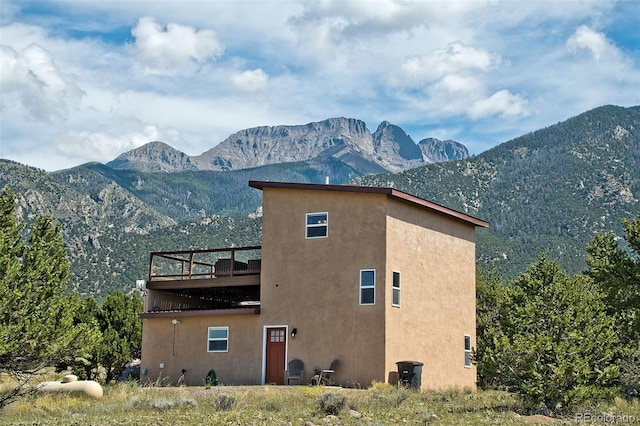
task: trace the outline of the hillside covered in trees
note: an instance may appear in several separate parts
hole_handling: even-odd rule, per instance
[[[546,253],[571,275],[586,269],[586,245],[598,231],[612,230],[622,236],[621,220],[640,211],[640,107],[604,106],[502,144],[477,156],[457,161],[431,164],[395,174],[369,175],[350,181],[358,185],[390,186],[487,220],[490,224],[489,230],[478,230],[477,241],[478,264],[483,267],[494,265],[506,277],[514,277],[536,261],[540,253]],[[39,214],[49,214],[62,224],[63,237],[71,259],[71,287],[81,292],[102,297],[115,289],[128,290],[147,273],[149,251],[252,245],[260,243],[260,192],[247,186],[248,179],[323,183],[327,174],[332,173],[332,184],[358,176],[343,163],[330,165],[329,160],[274,164],[256,168],[227,171],[148,172],[129,169],[115,169],[95,163],[50,173],[0,159],[0,187],[10,187],[16,194],[18,217],[29,223]]]
[[[539,253],[546,253],[570,273],[581,272],[586,266],[584,247],[599,230],[614,230],[621,236],[621,221],[640,211],[640,107],[626,108],[604,106],[544,129],[523,136],[500,145],[475,157],[455,162],[434,164],[391,175],[366,176],[355,180],[358,184],[376,186],[391,186],[482,218],[490,223],[489,229],[478,231],[477,244],[479,266],[493,265],[507,276],[515,276],[536,260]]]

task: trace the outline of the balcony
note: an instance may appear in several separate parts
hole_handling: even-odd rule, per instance
[[[148,293],[145,299],[145,317],[208,315],[259,313],[261,254],[261,246],[250,247],[163,252],[151,252],[150,257],[149,277],[146,286]]]

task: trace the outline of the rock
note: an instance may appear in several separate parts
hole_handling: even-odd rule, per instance
[[[459,160],[468,158],[469,154],[467,148],[463,145],[452,140],[447,140],[443,141],[433,138],[428,138],[420,141],[418,145],[422,153],[425,163],[434,163]]]

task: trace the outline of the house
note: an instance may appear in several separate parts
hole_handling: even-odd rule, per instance
[[[289,360],[298,359],[304,361],[306,383],[317,369],[327,368],[335,358],[341,363],[332,378],[335,383],[354,386],[398,381],[397,362],[410,360],[422,363],[421,388],[475,387],[476,370],[470,359],[475,342],[475,227],[488,227],[485,221],[394,189],[340,185],[252,181],[248,185],[263,192],[263,221],[262,246],[152,254],[143,317],[142,381],[152,382],[164,379],[175,384],[185,369],[183,381],[188,385],[202,385],[209,370],[214,370],[222,384],[284,384],[284,370]]]

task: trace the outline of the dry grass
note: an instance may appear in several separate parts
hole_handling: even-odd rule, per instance
[[[130,382],[105,387],[105,396],[100,400],[47,395],[24,398],[7,407],[2,414],[0,423],[10,425],[190,425],[198,424],[223,425],[393,425],[397,424],[420,425],[434,424],[443,425],[519,425],[544,424],[552,422],[573,423],[572,417],[559,420],[541,416],[521,416],[522,407],[518,400],[508,393],[493,391],[474,391],[454,389],[440,392],[417,392],[380,383],[364,390],[302,386],[285,387],[263,386],[243,386],[160,388],[140,387]],[[591,413],[635,416],[636,422],[640,421],[640,403],[618,400],[614,403],[590,408]]]

